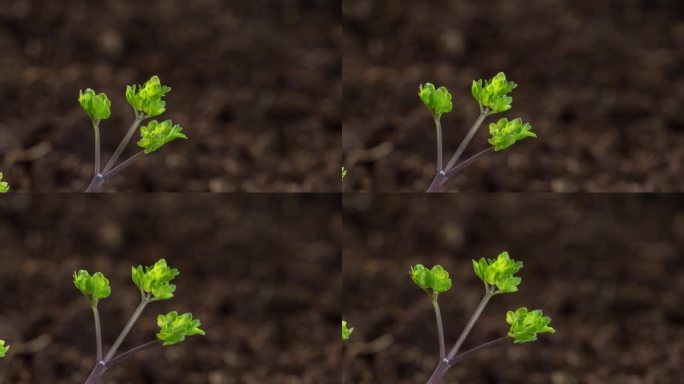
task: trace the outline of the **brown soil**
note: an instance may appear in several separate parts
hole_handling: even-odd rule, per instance
[[[423,196],[344,196],[343,317],[356,329],[347,347],[345,383],[376,383],[413,384],[426,382],[438,359],[437,332],[430,302],[407,274],[413,264],[441,264],[451,273],[454,287],[440,298],[449,349],[483,296],[483,285],[472,272],[471,259],[494,256],[507,249],[513,257],[524,262],[520,292],[495,297],[466,342],[465,349],[506,334],[505,311],[522,306],[541,309],[553,318],[556,335],[542,335],[539,341],[525,345],[505,345],[481,352],[449,372],[445,383],[603,384],[607,383],[678,384],[684,376],[684,307],[684,212],[677,196],[591,195],[486,196],[464,195],[458,199]]]
[[[182,124],[190,140],[169,145],[112,180],[106,190],[125,191],[339,191],[340,137],[340,5],[318,0],[258,1],[184,0],[161,0],[143,1],[121,0],[56,2],[51,0],[6,0],[0,10],[0,168],[16,191],[83,191],[93,171],[93,132],[76,99],[79,90],[89,87],[106,92],[112,101],[113,117],[102,124],[104,160],[108,160],[133,118],[124,96],[125,85],[143,82],[155,73],[174,90],[167,98],[168,112],[160,117]]]
[[[157,314],[173,310],[192,313],[201,320],[207,337],[194,336],[174,347],[148,349],[106,373],[104,383],[226,384],[237,383],[339,383],[339,289],[341,285],[339,239],[341,228],[338,197],[196,196],[191,200],[169,196],[156,197],[122,196],[109,199],[48,196],[35,199],[17,195],[0,203],[0,298],[0,337],[12,344],[8,357],[0,360],[0,383],[25,384],[70,384],[84,382],[96,359],[93,322],[87,301],[73,286],[71,273],[80,268],[106,273],[112,287],[112,296],[100,302],[105,346],[110,346],[139,302],[139,292],[130,279],[130,266],[152,263],[162,257],[182,272],[176,279],[177,290],[175,298],[150,304],[124,344],[125,349],[155,339]]]
[[[684,191],[684,118],[680,106],[684,104],[684,3],[678,0],[583,1],[563,0],[434,1],[348,0],[343,4],[343,89],[343,152],[349,173],[345,188],[352,190],[398,191],[425,191],[435,173],[435,134],[431,117],[417,96],[418,84],[429,82],[447,86],[454,94],[454,111],[443,117],[446,157],[451,156],[477,116],[479,110],[469,91],[473,79],[487,78],[501,70],[520,85],[514,92],[513,110],[501,115],[531,122],[540,139],[522,142],[504,152],[483,158],[447,184],[448,191]],[[470,154],[487,147],[486,126],[469,146]]]

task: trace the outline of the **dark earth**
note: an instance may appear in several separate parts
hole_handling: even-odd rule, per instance
[[[107,93],[112,103],[112,118],[101,124],[103,161],[107,161],[133,120],[133,113],[124,96],[125,85],[142,83],[155,73],[173,90],[167,98],[167,112],[157,119],[170,119],[182,125],[190,140],[170,144],[113,179],[104,190],[114,191],[339,191],[341,67],[339,48],[342,34],[339,3],[320,0],[253,1],[187,0],[108,0],[100,1],[3,0],[0,10],[0,170],[16,191],[84,191],[93,173],[93,132],[88,118],[77,103],[78,91],[89,87]],[[138,134],[126,153],[133,155]]]
[[[79,269],[103,272],[110,280],[112,295],[100,302],[105,350],[113,342],[141,299],[138,289],[130,279],[131,266],[150,265],[161,257],[180,270],[175,298],[150,304],[123,344],[123,351],[156,338],[156,315],[170,311],[189,312],[201,320],[207,337],[191,336],[179,345],[147,349],[106,373],[104,383],[151,384],[189,384],[338,383],[340,372],[339,314],[341,217],[339,211],[339,196],[258,196],[196,195],[192,200],[171,196],[111,196],[107,198],[83,199],[76,196],[44,196],[38,199],[18,195],[0,202],[0,338],[12,344],[8,356],[0,361],[0,384],[82,384],[95,363],[94,325],[88,302],[73,285],[72,273]]]
[[[540,138],[521,142],[501,153],[485,157],[446,184],[447,191],[682,191],[684,187],[684,70],[684,2],[678,0],[624,0],[586,1],[562,0],[431,1],[349,0],[343,1],[343,140],[344,164],[349,170],[345,190],[384,191],[425,191],[436,171],[435,129],[430,114],[417,95],[419,83],[431,82],[448,87],[454,98],[454,110],[443,118],[445,159],[451,156],[478,115],[478,107],[470,93],[471,82],[503,71],[520,86],[513,92],[513,110],[488,118],[490,123],[504,116],[529,121]],[[466,154],[473,154],[487,147],[487,125],[474,138]]]
[[[541,309],[551,317],[557,334],[541,336],[537,343],[518,345],[509,344],[482,351],[449,371],[445,383],[535,384],[680,384],[684,375],[684,211],[677,195],[612,195],[574,195],[462,195],[456,199],[445,196],[377,196],[361,195],[344,197],[343,316],[355,330],[346,346],[344,383],[373,383],[414,384],[426,382],[439,357],[434,313],[426,295],[411,281],[408,271],[413,264],[442,265],[451,273],[453,287],[439,297],[449,349],[485,293],[482,282],[473,274],[471,259],[493,258],[506,249],[514,259],[524,261],[519,292],[494,297],[466,341],[466,349],[506,335],[505,311],[523,306]]]

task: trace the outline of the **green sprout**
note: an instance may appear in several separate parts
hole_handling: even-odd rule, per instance
[[[537,335],[543,333],[555,333],[555,329],[549,326],[551,318],[543,315],[541,310],[528,311],[524,306],[514,311],[508,311],[506,315],[506,322],[511,326],[508,335],[512,338],[516,344],[531,342],[537,340]]]
[[[111,293],[109,282],[100,271],[92,275],[84,269],[74,273],[74,283],[78,290],[86,296],[91,304],[95,322],[96,350],[96,364],[85,384],[100,384],[104,372],[136,353],[145,349],[160,345],[167,347],[184,341],[186,337],[194,335],[205,335],[205,331],[199,328],[201,324],[198,319],[194,319],[191,313],[187,313],[180,315],[175,311],[156,317],[160,329],[156,339],[119,354],[117,352],[128,334],[141,315],[146,306],[153,301],[170,299],[175,291],[176,286],[170,283],[180,273],[177,269],[169,267],[164,259],[160,259],[152,266],[146,267],[140,266],[132,268],[132,280],[141,292],[141,300],[137,308],[107,353],[103,356],[99,313],[97,307],[98,300],[109,297]]]
[[[95,136],[95,147],[94,174],[85,192],[95,192],[100,191],[104,183],[145,155],[155,152],[165,144],[179,138],[187,139],[180,125],[173,124],[170,119],[162,122],[152,121],[145,126],[140,127],[144,120],[161,115],[166,111],[166,105],[164,97],[171,91],[170,87],[162,85],[158,76],[153,76],[143,85],[128,85],[125,94],[127,102],[133,107],[135,118],[119,145],[105,166],[101,168],[100,132],[99,127],[100,121],[109,118],[111,103],[104,93],[96,94],[91,88],[80,92],[78,100],[84,110],[90,117],[93,125]],[[139,126],[141,138],[137,143],[142,149],[124,161],[117,163]]]
[[[511,121],[505,118],[502,118],[495,123],[490,123],[489,130],[491,137],[488,141],[490,144],[494,146],[494,151],[501,151],[511,146],[516,142],[529,137],[535,138],[538,136],[533,132],[531,130],[532,126],[528,123],[523,123],[521,118],[517,118]]]
[[[452,111],[452,96],[447,89],[443,86],[436,89],[432,83],[428,83],[419,86],[419,96],[425,105],[429,108],[433,115],[438,117],[445,113]]]
[[[5,193],[9,192],[10,188],[9,184],[7,182],[3,181],[3,174],[4,173],[0,172],[0,193]]]
[[[355,328],[348,328],[347,326],[347,322],[343,320],[342,319],[341,334],[341,339],[345,341],[349,339],[354,329]]]
[[[135,285],[139,287],[142,296],[144,300],[153,301],[171,299],[176,288],[177,287],[169,282],[181,273],[177,269],[168,267],[167,263],[165,259],[161,259],[152,266],[144,267],[141,265],[132,268],[132,279]]]
[[[509,293],[518,291],[517,287],[521,282],[521,277],[514,276],[523,266],[523,262],[510,259],[508,252],[503,252],[495,259],[488,259],[482,258],[477,261],[473,260],[472,263],[475,274],[484,282],[486,287],[495,286],[497,289],[496,293]]]
[[[507,81],[506,76],[503,72],[500,72],[490,80],[483,80],[473,81],[471,89],[472,95],[479,104],[482,111],[489,110],[489,114],[503,112],[512,108],[512,97],[507,95],[518,86],[515,82]]]
[[[3,340],[0,340],[0,358],[4,358],[10,348],[10,345],[6,344],[7,343]]]
[[[97,306],[98,300],[110,297],[111,289],[109,285],[109,281],[100,271],[91,275],[85,270],[80,270],[74,273],[74,285],[86,296],[93,306]]]
[[[126,89],[126,99],[136,112],[143,114],[147,117],[155,117],[165,113],[165,102],[162,98],[171,91],[170,87],[161,85],[160,80],[158,76],[153,76],[143,85],[129,85]]]
[[[96,125],[102,120],[110,119],[109,118],[111,114],[110,108],[112,104],[105,93],[96,94],[93,89],[88,88],[84,92],[80,90],[78,100],[83,109],[90,117],[94,125]]]
[[[175,310],[164,315],[159,315],[157,319],[157,323],[160,328],[157,338],[163,343],[163,346],[169,346],[184,341],[185,337],[199,334],[204,336],[205,332],[199,328],[202,323],[198,320],[193,318],[191,313],[187,313],[179,315]]]
[[[495,113],[499,113],[511,109],[513,98],[509,95],[517,86],[516,82],[508,81],[504,72],[500,72],[490,80],[481,80],[473,81],[471,91],[480,108],[480,114],[453,155],[444,166],[443,153],[441,115],[452,110],[452,96],[445,87],[435,88],[434,84],[428,83],[419,86],[419,96],[422,101],[431,111],[436,130],[437,157],[436,166],[436,173],[426,192],[440,192],[447,180],[461,172],[479,158],[492,151],[498,152],[527,137],[538,137],[531,130],[530,124],[524,123],[519,118],[511,121],[503,118],[494,124],[490,124],[491,138],[487,141],[491,146],[480,151],[465,160],[459,162],[465,150],[487,117]]]
[[[343,182],[347,174],[347,171],[345,167],[341,167],[341,179]]]
[[[549,326],[551,319],[543,315],[541,310],[528,312],[526,308],[520,308],[514,312],[510,310],[506,316],[506,320],[511,326],[507,335],[480,345],[467,351],[459,353],[467,337],[482,314],[486,306],[492,297],[500,293],[515,292],[521,281],[519,277],[514,276],[522,267],[524,263],[510,259],[508,253],[504,251],[494,261],[482,258],[478,261],[473,260],[474,273],[485,283],[485,294],[481,301],[450,351],[446,353],[444,338],[444,331],[440,309],[437,300],[437,295],[450,289],[451,283],[448,272],[438,265],[429,269],[420,264],[411,267],[410,272],[412,280],[430,296],[434,311],[437,325],[439,350],[439,361],[427,384],[438,384],[443,380],[449,368],[462,361],[476,352],[493,346],[512,341],[517,344],[533,341],[537,339],[537,334],[544,333],[555,333],[554,329]],[[343,321],[343,338],[345,324]]]
[[[138,146],[144,149],[144,153],[147,154],[151,153],[159,149],[165,144],[177,139],[187,139],[186,135],[182,133],[182,127],[177,124],[174,125],[171,120],[168,120],[158,123],[155,119],[146,126],[141,127],[141,138],[137,143]]]
[[[410,273],[411,277],[415,284],[422,288],[430,297],[436,299],[439,294],[447,291],[451,288],[452,282],[447,271],[440,265],[436,265],[429,269],[420,264],[410,267]]]

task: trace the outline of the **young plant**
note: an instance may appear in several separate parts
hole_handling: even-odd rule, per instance
[[[0,173],[0,193],[5,193],[9,192],[10,188],[8,183],[4,181],[3,180],[3,175],[1,171]]]
[[[486,118],[491,115],[507,111],[512,107],[512,97],[508,95],[517,87],[516,83],[507,80],[504,72],[500,72],[490,80],[484,80],[473,81],[471,93],[480,106],[480,114],[456,151],[444,167],[443,160],[443,151],[441,117],[452,110],[452,96],[444,86],[437,88],[429,82],[419,87],[419,97],[431,112],[436,129],[437,156],[436,174],[426,192],[437,192],[441,191],[446,181],[463,170],[477,159],[492,151],[499,152],[511,146],[516,142],[529,137],[537,138],[536,134],[531,131],[531,125],[518,118],[510,121],[505,118],[500,119],[495,123],[489,125],[490,138],[487,142],[491,145],[471,157],[459,163],[462,155],[468,145]]]
[[[10,345],[6,344],[7,343],[3,340],[0,340],[0,358],[4,358],[10,348]]]
[[[509,341],[518,344],[537,340],[537,335],[543,333],[556,333],[549,325],[551,318],[543,315],[541,310],[528,311],[524,306],[513,311],[508,311],[506,315],[506,321],[510,326],[507,336],[490,341],[465,352],[459,353],[460,349],[471,330],[483,312],[487,304],[492,297],[500,294],[516,292],[522,278],[514,276],[523,266],[522,262],[511,260],[507,252],[503,252],[495,259],[487,259],[473,260],[474,273],[483,281],[485,289],[485,295],[469,321],[450,351],[446,353],[441,315],[438,300],[439,294],[448,291],[453,285],[448,273],[439,264],[429,269],[420,264],[410,268],[410,275],[415,284],[424,290],[430,299],[434,309],[437,326],[439,349],[439,362],[426,384],[436,384],[441,382],[449,368],[476,352]]]
[[[74,273],[74,285],[88,298],[94,317],[96,341],[96,364],[85,383],[90,384],[100,383],[103,375],[107,370],[138,352],[159,345],[166,347],[181,342],[188,336],[206,334],[200,327],[200,320],[193,319],[191,312],[180,315],[175,311],[157,316],[157,323],[160,329],[157,335],[157,339],[144,344],[117,355],[117,351],[147,305],[152,302],[172,298],[176,288],[171,282],[179,273],[177,269],[169,267],[163,258],[150,267],[137,266],[132,268],[132,279],[135,285],[140,289],[141,301],[137,308],[114,343],[103,358],[101,335],[100,319],[97,307],[99,301],[110,296],[111,290],[108,279],[100,272],[91,274],[83,269]]]
[[[342,319],[341,336],[342,340],[345,341],[349,339],[353,331],[353,328],[348,328],[347,326],[347,322],[343,320]]]
[[[90,117],[94,133],[95,150],[94,169],[94,175],[85,192],[96,192],[100,191],[104,183],[143,156],[152,153],[171,141],[178,139],[187,139],[180,125],[173,124],[171,120],[160,122],[152,120],[145,126],[140,127],[143,121],[163,114],[166,111],[164,97],[171,91],[171,87],[163,86],[157,76],[154,76],[143,85],[133,85],[127,86],[125,95],[134,112],[134,120],[127,132],[107,164],[102,169],[100,162],[100,122],[109,118],[111,114],[110,110],[111,104],[106,94],[102,93],[97,94],[91,89],[80,91],[78,100],[83,109]],[[129,143],[139,126],[141,139],[136,143],[141,149],[128,159],[117,164],[122,153]]]

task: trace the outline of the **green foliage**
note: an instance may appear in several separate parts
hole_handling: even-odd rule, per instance
[[[143,85],[133,85],[127,86],[126,93],[126,98],[128,102],[134,109],[138,113],[143,113],[147,117],[154,117],[160,115],[165,112],[165,102],[162,98],[171,91],[170,87],[161,85],[160,80],[158,76],[153,76]]]
[[[140,131],[141,135],[141,139],[137,143],[137,145],[144,149],[145,154],[149,154],[157,150],[167,143],[168,143],[176,139],[187,139],[186,135],[182,133],[182,127],[177,124],[174,125],[170,119],[159,123],[155,120],[153,120],[146,126],[141,127]]]
[[[511,146],[517,141],[524,139],[528,137],[536,138],[538,136],[533,132],[531,130],[532,126],[528,123],[523,123],[521,117],[508,122],[507,118],[502,118],[495,123],[491,123],[489,126],[489,131],[491,135],[490,139],[487,141],[494,146],[494,151],[501,151]]]
[[[511,259],[507,252],[502,252],[496,260],[482,258],[477,261],[473,260],[473,266],[475,274],[488,286],[496,286],[498,293],[508,293],[518,291],[517,286],[521,283],[521,278],[514,276],[523,266],[522,262]]]
[[[85,270],[79,270],[78,272],[74,272],[74,285],[86,296],[93,306],[96,306],[99,300],[109,297],[111,293],[111,289],[108,280],[102,273],[98,272],[91,275]]]
[[[10,345],[6,345],[6,344],[4,340],[0,340],[0,358],[5,357],[6,355],[6,354],[10,348]]]
[[[132,268],[132,280],[139,288],[143,297],[147,297],[152,301],[170,299],[177,286],[169,282],[181,273],[176,268],[169,268],[165,259],[160,259],[151,267],[144,267],[141,265]]]
[[[346,340],[345,341],[349,339],[354,329],[355,328],[348,328],[347,326],[347,322],[343,320],[342,321],[341,332],[341,336],[342,340]]]
[[[512,101],[512,97],[507,95],[518,86],[515,82],[507,81],[504,72],[500,72],[490,80],[481,80],[473,81],[471,89],[472,95],[479,104],[481,109],[488,108],[492,114],[506,111],[511,108]]]
[[[436,89],[434,85],[430,83],[428,83],[419,86],[419,97],[435,116],[439,117],[441,114],[450,112],[452,109],[452,96],[446,88],[442,86]]]
[[[157,323],[160,328],[157,338],[162,341],[164,346],[176,344],[183,341],[185,337],[199,334],[204,336],[205,332],[199,328],[201,324],[198,319],[193,319],[191,313],[187,313],[180,315],[175,311],[172,311],[165,315],[159,315],[157,319]]]
[[[537,334],[544,333],[555,333],[555,329],[549,326],[551,318],[547,316],[543,316],[542,310],[535,310],[528,312],[527,308],[521,307],[514,311],[507,311],[506,318],[507,323],[511,325],[508,335],[513,338],[515,344],[531,342],[537,340]]]
[[[341,167],[341,178],[343,182],[347,174],[347,171],[345,167]]]
[[[89,88],[84,91],[79,91],[79,102],[83,109],[90,117],[94,124],[96,124],[101,120],[105,120],[109,118],[111,114],[110,108],[112,104],[105,93],[96,94],[94,90]]]
[[[9,192],[10,188],[8,183],[3,181],[3,175],[1,171],[0,174],[0,193],[5,193]]]
[[[446,291],[450,289],[452,284],[449,274],[441,265],[436,265],[429,269],[420,264],[411,267],[409,272],[414,283],[426,291],[435,301],[438,295],[438,294]]]

